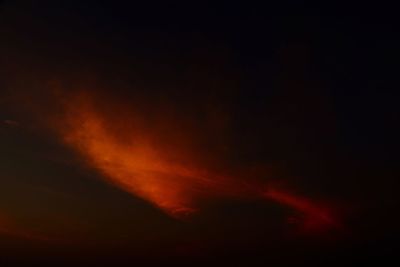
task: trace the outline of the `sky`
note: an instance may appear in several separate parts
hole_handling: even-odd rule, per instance
[[[0,2],[0,244],[0,260],[5,262],[77,265],[105,263],[175,264],[192,265],[241,263],[251,265],[325,265],[378,263],[393,258],[399,235],[397,205],[399,130],[395,72],[398,56],[394,15],[389,8],[366,6],[364,12],[356,8],[323,5],[313,6],[287,3],[254,5],[235,2],[220,4],[195,3],[173,4],[90,1],[5,0]]]

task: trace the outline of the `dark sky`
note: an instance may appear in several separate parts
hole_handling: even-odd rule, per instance
[[[373,261],[379,263],[394,256],[399,237],[398,194],[399,107],[397,96],[398,81],[395,70],[399,60],[399,38],[391,8],[378,6],[350,7],[321,5],[315,6],[286,3],[254,5],[232,2],[222,4],[194,3],[188,0],[186,4],[132,3],[125,1],[9,1],[0,1],[0,256],[0,260],[14,262],[22,254],[25,261],[64,262],[68,265],[90,262],[164,262],[194,264],[242,262],[246,264],[298,264],[335,265],[349,262],[355,265]],[[88,88],[99,99],[101,114],[114,119],[119,115],[118,107],[138,111],[148,130],[161,146],[172,150],[170,157],[188,155],[185,165],[195,161],[213,171],[233,176],[245,183],[272,181],[314,201],[326,203],[334,208],[342,227],[328,232],[304,233],[299,231],[298,214],[282,204],[258,199],[219,197],[205,201],[200,212],[187,219],[172,218],[145,199],[106,182],[103,175],[49,129],[48,121],[62,115],[60,101],[54,101],[51,89],[58,88],[71,95]],[[122,115],[111,129],[119,132],[129,131],[116,125],[128,124],[132,118]],[[66,98],[70,106],[79,110],[79,105]]]

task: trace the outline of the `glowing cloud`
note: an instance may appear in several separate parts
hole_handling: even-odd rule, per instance
[[[65,98],[62,105],[64,110],[60,120],[56,127],[64,142],[77,151],[87,160],[88,164],[101,172],[107,181],[133,194],[150,202],[172,216],[177,217],[196,211],[201,205],[202,200],[215,197],[252,197],[269,199],[287,206],[305,215],[308,225],[317,225],[336,226],[336,220],[327,208],[323,208],[304,197],[298,197],[278,189],[259,184],[255,184],[247,187],[240,177],[228,177],[211,170],[201,158],[205,156],[186,147],[190,138],[195,139],[200,137],[190,134],[172,135],[170,129],[178,131],[174,121],[165,116],[149,123],[133,111],[136,109],[119,109],[124,103],[114,104],[110,98],[106,100],[92,93],[82,92],[75,95]]]
[[[177,162],[173,162],[168,159],[172,151],[165,151],[160,147],[155,147],[153,143],[154,139],[150,132],[145,133],[144,126],[138,126],[128,117],[124,117],[125,129],[132,129],[126,139],[126,132],[114,132],[122,125],[117,125],[120,120],[113,118],[108,119],[96,108],[87,97],[77,98],[66,107],[65,124],[61,131],[64,141],[82,153],[91,164],[105,175],[109,182],[117,185],[121,188],[151,202],[165,211],[172,215],[187,213],[195,210],[195,199],[198,194],[205,194],[207,188],[215,187],[222,181],[203,170]]]

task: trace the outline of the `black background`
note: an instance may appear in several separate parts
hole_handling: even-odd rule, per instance
[[[63,77],[72,84],[82,76],[95,74],[103,84],[109,84],[115,94],[129,98],[137,89],[114,87],[119,84],[147,85],[145,95],[151,98],[163,94],[191,115],[196,113],[196,97],[211,94],[216,95],[219,104],[230,106],[234,130],[231,142],[235,145],[229,161],[238,164],[257,162],[279,164],[290,175],[301,177],[296,183],[306,192],[336,200],[345,205],[358,207],[344,215],[349,233],[341,240],[326,244],[312,239],[286,240],[274,235],[281,213],[277,207],[269,207],[271,214],[265,216],[265,207],[257,203],[226,203],[212,210],[189,226],[169,219],[142,201],[87,178],[95,175],[37,158],[37,154],[50,154],[64,158],[73,157],[50,141],[20,127],[2,126],[1,131],[1,192],[2,207],[17,210],[21,220],[29,223],[42,212],[47,216],[41,207],[48,205],[49,211],[74,207],[76,216],[86,216],[102,220],[98,229],[121,227],[119,231],[107,230],[109,236],[128,235],[138,237],[137,242],[126,241],[115,255],[105,256],[111,263],[159,261],[226,265],[238,262],[276,266],[286,264],[306,264],[312,266],[346,264],[365,264],[373,261],[379,264],[394,259],[398,242],[398,181],[399,119],[397,66],[399,61],[399,39],[393,7],[380,5],[346,6],[322,4],[310,5],[281,1],[277,4],[255,4],[235,2],[213,3],[188,1],[184,4],[117,1],[2,1],[0,8],[1,50],[1,119],[29,123],[29,115],[11,110],[8,96],[28,91],[35,94],[35,86],[27,87],[32,81],[37,84],[48,79]],[[186,236],[205,236],[199,254],[190,254],[185,258],[157,254],[151,245],[141,247],[141,243],[149,242],[143,233],[156,231],[157,240],[180,240]],[[73,205],[66,200],[60,204],[49,203],[47,197],[36,197],[41,193],[32,193],[31,186],[21,187],[14,181],[21,180],[30,185],[44,184],[79,195]],[[76,265],[88,258],[102,262],[102,251],[95,249],[90,256],[78,256],[71,262],[54,252],[53,259],[44,252],[46,260]],[[30,255],[25,248],[32,245],[16,240],[0,239],[2,246]],[[132,249],[146,251],[140,260],[132,256]],[[129,225],[138,221],[140,226],[136,233],[129,232]],[[22,199],[30,194],[34,204],[27,205]],[[27,257],[26,262],[43,260],[33,255]],[[117,227],[115,220],[124,221]],[[83,214],[89,209],[91,215]]]

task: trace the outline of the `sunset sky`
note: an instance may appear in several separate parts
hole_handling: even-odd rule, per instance
[[[302,6],[289,3],[254,5],[233,2],[222,4],[129,4],[124,1],[98,1],[2,0],[0,7],[0,263],[34,263],[72,266],[101,263],[211,265],[224,266],[233,263],[269,266],[285,265],[336,266],[343,263],[362,264],[373,261],[380,263],[393,257],[399,240],[398,190],[399,166],[399,106],[395,90],[399,86],[394,69],[399,60],[397,31],[392,13],[379,7],[367,6],[365,12],[333,6]]]

